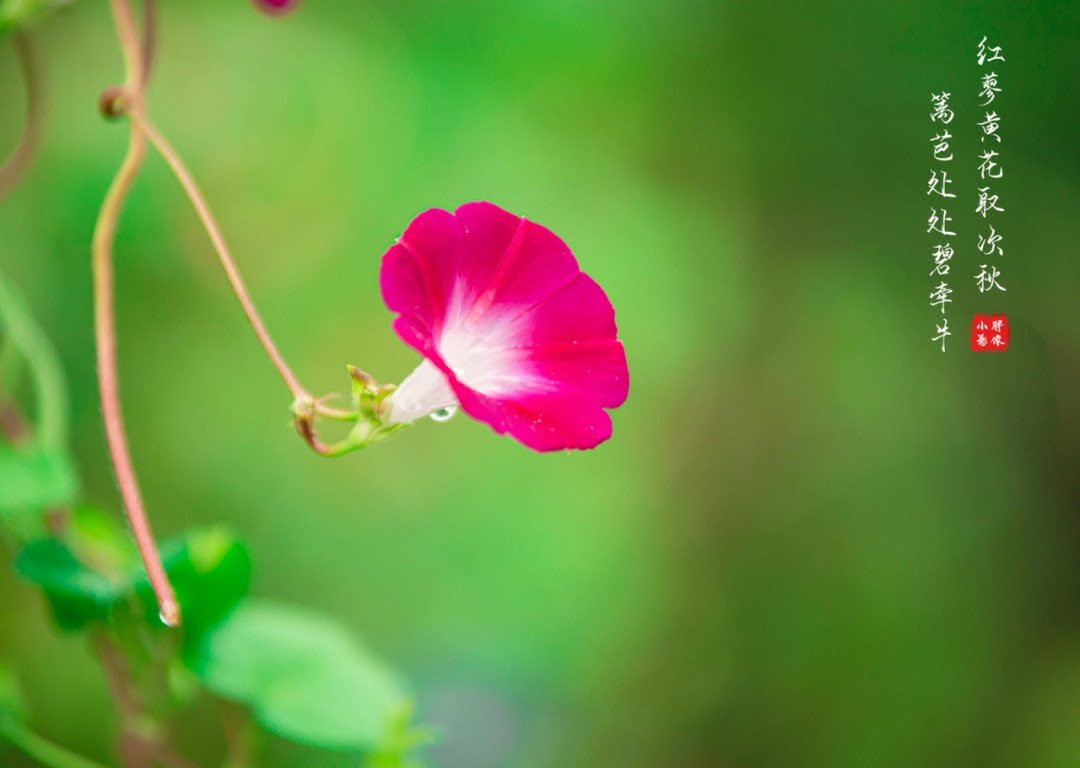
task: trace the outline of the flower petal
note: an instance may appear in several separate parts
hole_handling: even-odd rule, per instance
[[[615,340],[617,333],[613,307],[601,287],[586,274],[579,272],[573,280],[551,295],[542,303],[532,308],[514,322],[521,324],[528,323],[527,333],[532,344],[547,344],[603,340]]]
[[[613,340],[605,340],[597,342],[573,342],[528,348],[527,366],[536,378],[562,390],[571,392],[603,408],[616,408],[624,402],[628,393],[628,379],[625,353],[620,342]]]
[[[385,423],[392,424],[410,422],[444,408],[458,404],[448,379],[441,370],[431,360],[424,360],[401,384],[394,393],[393,399],[386,411]]]
[[[486,422],[499,434],[508,434],[533,450],[544,452],[571,449],[591,449],[611,436],[612,427],[610,418],[603,408],[567,394],[534,395],[515,400],[498,400],[470,391],[463,392],[455,386],[462,409],[471,416]]]
[[[452,214],[440,209],[429,209],[415,218],[398,240],[398,244],[390,249],[384,257],[380,274],[380,289],[389,308],[402,314],[413,314],[425,321],[436,335],[440,335],[446,315],[446,305],[452,289],[463,247],[462,229]]]
[[[399,336],[427,359],[387,400],[387,417],[399,422],[421,417],[430,404],[444,405],[451,391],[464,412],[538,451],[593,447],[611,435],[611,421],[604,409],[620,406],[627,397],[628,379],[625,352],[617,338],[614,311],[602,288],[582,272],[566,244],[549,230],[486,202],[463,204],[453,214],[434,208],[419,215],[384,256],[380,276],[381,291],[389,309],[400,314],[392,324]],[[446,388],[437,379],[444,375]]]
[[[525,220],[487,202],[474,202],[459,206],[454,213],[463,231],[463,256],[459,266],[461,292],[458,310],[471,309],[482,291],[487,287],[489,280],[500,262],[511,247],[518,232],[523,228]]]
[[[535,306],[575,278],[580,272],[577,262],[564,242],[549,230],[522,217],[512,217],[516,222],[513,235],[507,239],[510,223],[508,213],[488,203],[474,203],[459,207],[455,213],[460,216],[466,239],[465,256],[461,263],[459,273],[462,318],[476,320],[496,305],[506,311],[525,311]]]

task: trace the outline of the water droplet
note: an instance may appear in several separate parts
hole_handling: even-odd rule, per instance
[[[161,609],[159,613],[159,618],[164,625],[171,627],[177,627],[180,623],[180,613],[178,605],[174,603],[166,603]]]
[[[435,411],[430,414],[431,419],[438,422],[443,422],[448,420],[453,417],[457,410],[457,406],[447,406],[449,407],[442,408]]]

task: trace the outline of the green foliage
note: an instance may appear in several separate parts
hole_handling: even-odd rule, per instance
[[[366,752],[381,766],[407,766],[407,754],[429,739],[425,732],[410,728],[411,703],[395,676],[354,641],[349,633],[329,618],[265,600],[250,599],[238,605],[250,584],[251,562],[246,546],[224,525],[189,531],[163,543],[161,557],[182,609],[186,655],[191,670],[209,690],[227,699],[249,706],[260,724],[269,731],[294,741],[322,748]],[[131,542],[112,516],[93,508],[83,508],[65,520],[63,538],[42,538],[28,544],[17,559],[17,572],[43,589],[59,626],[67,630],[81,629],[99,621],[115,627],[145,620],[158,628],[155,598]],[[7,685],[0,676],[0,710],[4,705]]]
[[[7,370],[0,370],[0,382],[5,388],[4,395],[10,395],[9,386],[13,389],[18,380],[18,375],[24,366],[31,374],[34,382],[37,402],[37,414],[32,435],[35,443],[57,452],[66,450],[68,445],[68,403],[67,382],[57,353],[50,339],[31,312],[24,297],[0,275],[0,330],[5,338],[0,360]]]
[[[115,580],[122,580],[141,566],[138,556],[127,531],[123,529],[116,515],[95,507],[81,507],[64,520],[63,539],[79,559]]]
[[[0,733],[5,723],[14,721],[18,722],[24,719],[25,709],[21,687],[13,671],[6,663],[0,662]]]
[[[23,514],[39,514],[52,508],[71,504],[77,496],[79,487],[78,477],[70,457],[63,451],[40,448],[23,451],[4,445],[0,445],[0,520],[6,515]]]
[[[603,452],[536,457],[467,420],[415,428],[373,451],[330,463],[305,454],[280,411],[286,396],[229,298],[198,224],[164,165],[151,154],[122,217],[116,254],[122,395],[153,524],[164,533],[219,520],[258,533],[259,589],[268,595],[333,595],[334,613],[409,666],[435,717],[449,722],[445,765],[554,766],[975,766],[1080,765],[1080,672],[1080,526],[1076,525],[1080,455],[1080,323],[1076,323],[1080,190],[1076,58],[1080,3],[635,3],[507,2],[305,3],[295,15],[268,22],[242,0],[163,3],[150,96],[154,117],[201,182],[275,338],[318,393],[337,388],[346,357],[388,382],[415,368],[417,354],[396,340],[378,293],[378,258],[417,211],[486,197],[553,228],[611,297],[632,370],[631,395]],[[39,28],[53,114],[40,163],[0,208],[0,260],[53,333],[72,378],[73,422],[91,496],[105,500],[115,493],[101,444],[90,332],[88,237],[126,135],[93,115],[93,96],[120,73],[107,2],[83,3]],[[950,352],[931,354],[926,272],[927,106],[931,89],[954,91],[958,173],[974,177],[977,133],[975,45],[984,33],[1005,48],[1006,177],[1003,186],[1014,283],[994,302],[1017,323],[1013,350],[991,359],[961,349],[977,295],[973,211],[963,214]],[[99,745],[102,717],[87,717],[61,682],[99,679],[89,655],[31,653],[55,645],[36,622],[19,623],[26,584],[0,583],[0,651],[16,656],[31,698],[49,708],[54,732]],[[515,726],[510,755],[464,763],[458,744],[494,744],[495,723],[454,706],[456,687],[476,689]],[[0,40],[1,152],[16,143],[24,94],[7,40]],[[268,756],[267,765],[342,766],[341,755]],[[207,736],[189,756],[209,768],[220,740]]]
[[[22,28],[34,23],[54,9],[64,5],[68,5],[73,0],[0,0],[0,35],[17,28]]]
[[[235,606],[247,591],[251,576],[251,561],[246,546],[225,526],[215,526],[210,528],[193,530],[165,542],[161,547],[163,564],[173,586],[181,608],[186,644],[196,643],[202,634],[222,620]],[[149,615],[156,615],[156,602],[149,584],[143,577],[139,584],[139,593],[150,608]]]
[[[154,597],[132,542],[114,517],[94,508],[79,509],[65,521],[62,540],[47,538],[31,542],[18,557],[16,567],[20,574],[43,588],[61,628],[78,630],[91,622],[106,620],[116,608],[137,619],[143,617],[154,627],[160,626]],[[163,563],[176,592],[184,617],[185,642],[194,643],[200,635],[220,621],[245,593],[250,582],[251,562],[245,545],[224,526],[191,530],[165,542],[162,547]]]
[[[93,621],[105,620],[114,606],[129,592],[130,584],[110,578],[80,562],[65,544],[55,539],[40,539],[29,544],[18,557],[15,567],[21,575],[42,588],[52,608],[57,622],[61,628],[71,630],[80,628]]]
[[[372,766],[403,768],[415,765],[408,755],[429,736],[410,727],[411,705],[396,678],[329,619],[265,601],[249,601],[233,613],[251,581],[251,561],[245,544],[224,525],[191,530],[164,542],[160,548],[162,563],[175,592],[183,617],[184,649],[197,676],[183,669],[172,642],[146,641],[145,631],[134,631],[144,622],[161,631],[156,599],[130,535],[116,516],[90,506],[68,511],[78,497],[79,483],[66,446],[66,388],[52,347],[18,294],[0,279],[0,328],[9,336],[3,368],[7,385],[19,379],[18,366],[27,362],[37,382],[41,412],[32,434],[33,448],[0,447],[0,519],[52,513],[48,522],[57,535],[30,540],[15,560],[17,573],[42,588],[59,627],[68,631],[94,627],[103,641],[123,654],[133,671],[160,664],[173,702],[191,703],[198,679],[217,694],[251,707],[259,723],[272,732],[311,746],[365,752]],[[13,676],[0,666],[0,728],[21,720],[21,699]],[[20,748],[39,757],[67,753],[21,730]],[[151,686],[142,694],[162,701],[161,674],[135,674]]]
[[[25,437],[27,445],[18,448],[0,443],[0,518],[14,514],[37,514],[74,503],[79,491],[79,480],[67,446],[68,396],[62,368],[53,345],[30,311],[21,294],[0,275],[0,334],[4,342],[0,355],[0,392],[5,408],[17,406],[7,402],[23,371],[28,369],[35,383],[37,406],[37,420]],[[0,0],[0,20],[3,16],[4,0]]]
[[[387,753],[399,744],[401,715],[411,709],[407,695],[394,675],[356,643],[347,631],[330,618],[263,599],[249,599],[241,603],[230,617],[210,633],[188,661],[207,688],[224,698],[250,706],[259,725],[284,738],[322,748]]]
[[[115,518],[96,508],[82,508],[67,516],[63,523],[63,539],[48,538],[36,540],[27,545],[16,561],[16,568],[20,574],[42,588],[52,608],[58,624],[64,629],[77,630],[92,622],[106,620],[114,608],[132,596],[140,564],[130,540],[119,526]]]

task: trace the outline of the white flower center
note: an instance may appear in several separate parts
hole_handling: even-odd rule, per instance
[[[383,403],[387,410],[384,419],[387,424],[407,423],[423,417],[443,408],[457,405],[457,400],[443,372],[430,361],[425,359],[420,364]]]
[[[462,289],[459,283],[451,294],[445,326],[436,346],[443,360],[463,385],[482,394],[493,396],[534,388],[539,384],[524,363],[526,353],[515,346],[522,330],[512,307],[509,313],[489,310],[481,317],[474,317],[462,310]],[[402,383],[386,402],[388,423],[400,423],[412,421],[444,408],[459,404],[445,376],[433,363],[425,359]]]

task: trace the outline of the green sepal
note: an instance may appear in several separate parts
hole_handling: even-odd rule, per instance
[[[360,414],[362,419],[372,423],[381,425],[381,404],[396,388],[394,384],[378,385],[374,378],[354,366],[349,365],[347,369],[352,383],[352,400],[354,407]]]

